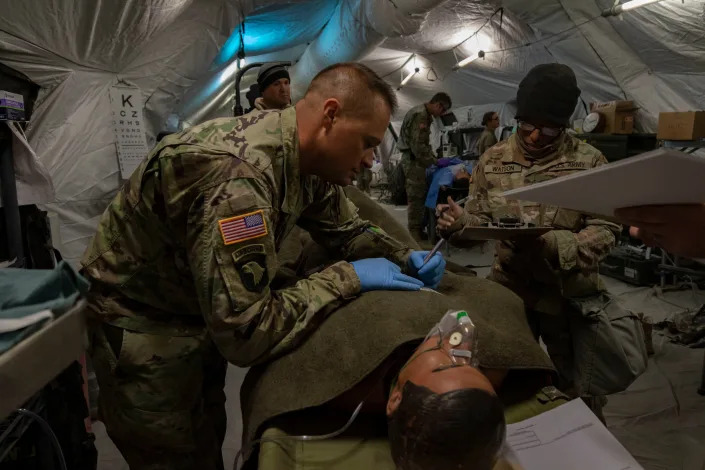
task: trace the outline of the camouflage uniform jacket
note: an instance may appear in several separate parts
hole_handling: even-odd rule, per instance
[[[478,140],[478,151],[480,155],[481,155],[491,147],[497,143],[497,139],[495,135],[494,131],[489,130],[485,129]]]
[[[189,336],[206,327],[222,354],[235,365],[246,366],[293,348],[303,335],[322,321],[326,304],[359,294],[360,284],[352,265],[343,260],[297,283],[294,287],[274,291],[268,286],[278,269],[277,249],[295,224],[309,231],[316,241],[347,259],[384,256],[405,267],[410,250],[358,216],[356,207],[346,198],[341,187],[299,173],[299,155],[295,107],[281,112],[255,112],[239,118],[219,118],[165,138],[137,169],[103,214],[98,230],[82,260],[85,274],[95,282],[90,307],[104,321],[120,327],[156,334]]]
[[[409,110],[405,116],[401,128],[397,145],[398,149],[404,154],[404,158],[409,159],[425,169],[436,162],[436,157],[430,143],[430,127],[433,119],[427,110],[425,104],[421,104]]]
[[[463,227],[477,226],[506,216],[517,217],[539,226],[551,226],[556,229],[543,236],[544,242],[541,253],[518,253],[520,246],[515,242],[499,241],[497,245],[491,278],[509,287],[523,297],[528,307],[549,313],[557,313],[561,308],[562,298],[579,297],[593,294],[604,289],[598,274],[598,264],[611,250],[621,229],[619,225],[570,210],[523,201],[508,201],[499,195],[505,191],[585,170],[607,163],[605,157],[595,148],[569,135],[561,136],[555,152],[536,161],[525,157],[516,140],[516,134],[485,151],[473,172],[470,194],[474,199],[466,203],[464,212],[451,229],[453,239],[463,239]]]
[[[256,97],[254,104],[254,108],[251,112],[259,110],[261,111],[273,109],[275,108],[268,108],[262,97],[258,97],[257,99]],[[287,109],[293,105],[289,104],[283,109]]]

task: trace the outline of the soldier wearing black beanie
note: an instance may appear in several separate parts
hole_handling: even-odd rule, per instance
[[[567,127],[574,111],[581,92],[577,85],[576,77],[572,69],[566,65],[557,63],[539,65],[530,70],[521,82],[517,94],[517,120],[540,120],[561,127]]]
[[[575,74],[567,65],[553,63],[539,65],[531,69],[519,85],[517,96],[517,133],[493,146],[482,155],[473,172],[472,199],[463,208],[452,202],[438,207],[438,230],[449,242],[459,245],[470,242],[475,227],[508,218],[537,226],[548,226],[551,230],[540,236],[497,241],[493,269],[488,278],[508,287],[524,300],[528,320],[537,335],[541,337],[559,373],[558,387],[573,397],[581,396],[599,417],[605,394],[623,390],[647,366],[641,326],[630,320],[619,326],[613,319],[628,318],[629,313],[613,302],[599,275],[600,262],[608,255],[621,231],[620,225],[590,215],[528,201],[509,201],[501,195],[506,191],[588,170],[608,162],[599,150],[565,132],[580,95]],[[634,355],[621,364],[639,364],[635,369],[623,368],[614,361],[626,345]],[[591,329],[599,323],[606,328],[599,331]],[[616,315],[610,311],[612,307],[621,309]],[[621,340],[608,339],[613,334]],[[587,190],[576,186],[576,191]]]
[[[260,110],[271,109],[283,109],[290,106],[290,77],[289,73],[285,67],[278,63],[264,65],[260,68],[257,79],[257,84],[262,97],[255,100],[255,107]]]

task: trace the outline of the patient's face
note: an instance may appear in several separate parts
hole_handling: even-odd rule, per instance
[[[492,394],[496,394],[493,385],[480,369],[467,365],[455,365],[447,353],[443,350],[438,348],[438,337],[436,336],[428,339],[418,347],[399,373],[398,380],[391,392],[387,404],[387,415],[391,416],[398,406],[401,400],[403,388],[407,381],[427,388],[437,394],[441,394],[460,389],[474,388],[487,391]]]
[[[456,181],[465,179],[466,180],[470,180],[471,176],[471,175],[466,169],[462,168],[453,176]]]

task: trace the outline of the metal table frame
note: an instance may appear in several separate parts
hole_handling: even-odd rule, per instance
[[[12,134],[6,126],[6,120],[0,121],[0,196],[2,199],[2,206],[4,210],[5,225],[8,244],[8,260],[15,260],[13,267],[22,268],[25,264],[20,218],[14,167],[14,159],[12,149]]]

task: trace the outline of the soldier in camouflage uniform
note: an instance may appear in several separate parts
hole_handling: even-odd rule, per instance
[[[418,241],[425,239],[422,232],[427,189],[426,176],[426,169],[437,162],[436,155],[430,144],[430,128],[434,117],[438,117],[448,112],[452,104],[450,97],[445,93],[436,93],[429,102],[417,106],[409,110],[405,116],[401,128],[397,145],[402,154],[402,163],[406,179],[406,190],[408,202],[408,228],[413,237]]]
[[[574,357],[568,319],[582,305],[602,296],[605,289],[599,276],[598,265],[614,246],[621,227],[617,224],[565,209],[528,202],[509,201],[500,196],[502,192],[593,168],[605,164],[606,160],[600,151],[564,132],[580,94],[575,75],[569,67],[559,64],[545,64],[533,68],[521,83],[517,94],[519,130],[507,140],[496,144],[484,153],[474,170],[470,192],[474,199],[467,203],[464,210],[454,203],[439,205],[437,211],[445,211],[440,218],[438,228],[453,240],[462,241],[464,230],[509,216],[539,226],[550,226],[555,228],[541,237],[497,242],[494,263],[490,278],[510,288],[524,299],[530,319],[537,333],[541,335],[561,376],[560,388],[575,395],[583,395],[584,391],[575,376],[575,364],[592,360],[587,357]]]
[[[274,64],[266,64],[260,67],[257,79],[258,88],[262,96],[255,99],[254,106],[257,110],[270,110],[277,109],[281,110],[291,106],[290,85],[290,77],[288,72],[284,66],[275,62]]]
[[[491,111],[484,114],[482,120],[482,124],[485,128],[478,140],[478,151],[481,156],[485,151],[497,143],[497,139],[495,133],[500,124],[499,115],[495,112]]]
[[[371,165],[372,149],[381,141],[396,103],[393,91],[371,70],[358,64],[338,64],[321,72],[297,106],[281,111],[255,112],[239,118],[220,118],[164,138],[134,173],[103,214],[97,232],[82,260],[83,272],[92,282],[89,303],[90,352],[100,387],[99,412],[109,434],[132,469],[223,469],[221,449],[225,432],[224,381],[227,360],[241,367],[263,362],[290,349],[322,321],[334,301],[351,298],[363,290],[397,288],[414,290],[440,280],[424,281],[423,269],[411,269],[407,261],[422,259],[422,252],[414,252],[357,216],[357,211],[337,184],[349,184],[361,165]],[[310,232],[314,239],[345,259],[386,257],[336,263],[289,288],[273,291],[269,284],[278,269],[278,247],[296,223]],[[385,270],[387,277],[375,284],[374,274]],[[369,106],[355,106],[357,99]],[[420,280],[402,274],[402,269]]]

